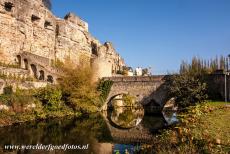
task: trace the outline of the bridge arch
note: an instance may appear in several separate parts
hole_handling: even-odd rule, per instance
[[[108,99],[107,104],[108,108],[112,107],[113,106],[112,102],[113,103],[112,101],[117,97],[119,96],[123,96],[125,94],[129,94],[126,92],[121,93],[115,94]],[[121,99],[122,101],[122,98]]]
[[[111,100],[116,96],[123,93],[124,94],[129,94],[136,97],[136,101],[143,105],[143,106],[154,105],[158,106],[161,109],[163,109],[164,105],[168,98],[167,93],[167,84],[164,82],[167,80],[165,80],[167,76],[148,76],[146,77],[116,77],[104,78],[104,80],[109,80],[113,81],[113,84],[111,88],[107,99],[104,105],[101,109],[102,110],[107,110],[108,107]]]

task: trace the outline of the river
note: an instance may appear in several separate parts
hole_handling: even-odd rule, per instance
[[[0,128],[0,144],[1,148],[0,153],[6,153],[11,152],[11,154],[17,153],[20,154],[55,154],[53,153],[64,154],[102,154],[117,153],[115,154],[130,153],[142,153],[144,148],[148,150],[144,152],[150,153],[154,152],[154,148],[151,148],[151,144],[160,129],[165,128],[177,121],[175,112],[166,112],[156,115],[145,115],[143,109],[122,108],[118,108],[111,111],[101,113],[86,115],[76,118],[50,119],[42,121],[30,122],[22,124]],[[46,150],[29,150],[36,146],[42,148],[48,148],[49,145],[56,146],[61,145],[63,146],[57,148],[64,148],[64,144],[68,149],[72,145],[77,146],[71,148],[86,148],[88,149],[57,150],[52,149]],[[6,145],[18,145],[20,149],[22,145],[25,145],[24,149],[12,150],[3,150]]]

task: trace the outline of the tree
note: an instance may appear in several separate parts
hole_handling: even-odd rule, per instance
[[[61,108],[62,102],[62,91],[58,88],[54,86],[47,86],[47,87],[39,89],[35,95],[43,104],[47,109],[52,111],[56,111]]]
[[[170,97],[175,97],[176,99],[176,105],[180,108],[185,108],[189,106],[196,105],[197,103],[201,103],[205,100],[207,99],[206,88],[206,84],[201,82],[200,81],[197,77],[192,76],[188,74],[183,74],[181,75],[175,75],[170,77],[167,82],[168,86],[169,92]]]
[[[190,64],[184,61],[182,61],[180,68],[180,73],[189,73],[195,75],[193,74],[201,75],[199,76],[212,73],[219,69],[220,69],[224,70],[228,68],[228,58],[223,56],[217,57],[216,55],[215,59],[205,60],[204,60],[200,58],[194,57],[192,58],[192,62]]]
[[[63,75],[59,81],[58,80],[59,84],[61,91],[62,89],[63,97],[64,101],[69,105],[75,110],[83,112],[92,112],[97,111],[101,104],[99,100],[99,92],[97,92],[97,85],[93,80],[93,72],[91,68],[87,66],[84,67],[80,66],[76,66],[70,63],[65,65],[62,69],[63,73]]]

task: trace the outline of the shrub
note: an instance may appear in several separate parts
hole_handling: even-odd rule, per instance
[[[11,106],[13,111],[17,113],[24,112],[24,110],[26,106],[26,105],[34,103],[36,104],[37,103],[35,99],[32,95],[30,91],[22,90],[17,89],[15,93],[11,93],[10,95],[8,94],[4,94],[0,95],[0,101],[9,106]]]
[[[172,97],[176,97],[176,104],[177,104],[179,108],[185,108],[189,106],[196,105],[197,103],[201,103],[204,102],[205,99],[207,99],[206,89],[206,85],[205,83],[201,83],[199,79],[193,76],[187,74],[183,74],[181,75],[175,75],[170,77],[167,82],[170,96]]]
[[[92,112],[97,111],[101,104],[99,100],[99,94],[97,91],[97,87],[95,82],[93,82],[93,73],[90,67],[83,67],[75,66],[72,64],[68,64],[70,65],[66,65],[61,69],[64,73],[61,79],[59,82],[60,89],[62,90],[63,96],[63,100],[69,104],[75,111],[88,112]]]
[[[35,95],[43,104],[48,110],[55,111],[59,109],[60,109],[62,102],[62,92],[59,88],[52,86],[47,86],[47,87],[39,89]]]
[[[51,60],[51,66],[53,67],[60,68],[64,66],[64,63],[59,59],[55,59],[57,60]]]
[[[109,80],[101,80],[98,85],[97,89],[100,93],[100,100],[103,104],[105,102],[108,96],[110,91],[113,84],[113,81]]]
[[[3,94],[8,95],[14,94],[13,93],[13,88],[10,84],[10,86],[7,86],[3,88]]]

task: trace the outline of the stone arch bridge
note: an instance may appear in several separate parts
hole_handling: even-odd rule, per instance
[[[111,100],[117,96],[123,94],[129,94],[133,96],[136,96],[138,102],[139,102],[144,106],[148,106],[148,105],[152,106],[156,106],[160,108],[160,109],[164,109],[163,108],[168,99],[168,93],[167,88],[165,83],[165,79],[169,76],[158,75],[160,76],[153,76],[135,77],[137,76],[129,77],[107,77],[102,79],[107,80],[109,80],[114,81],[107,99],[101,110],[107,110],[107,109],[111,104]]]

